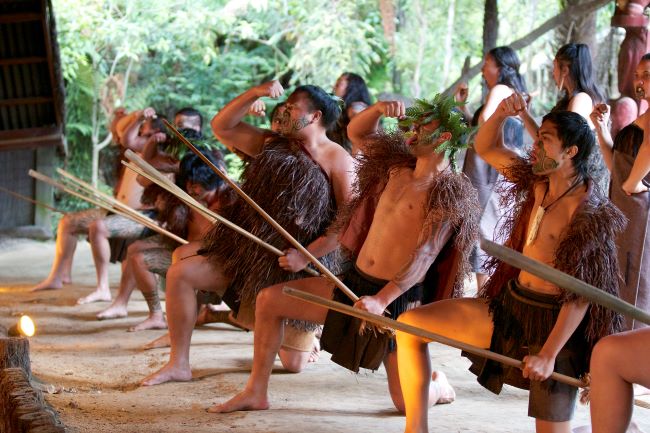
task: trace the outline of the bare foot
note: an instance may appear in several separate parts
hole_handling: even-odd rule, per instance
[[[97,289],[88,295],[77,300],[77,304],[79,305],[96,302],[105,301],[111,301],[112,297],[111,296],[110,290],[104,289]]]
[[[63,289],[63,282],[61,279],[48,277],[44,280],[35,286],[30,289],[30,291],[54,290]]]
[[[238,411],[266,410],[270,407],[267,396],[259,397],[246,390],[243,391],[224,403],[215,405],[208,409],[207,411],[211,413],[228,413]]]
[[[320,357],[320,343],[319,338],[314,338],[314,344],[308,360],[308,363],[314,363],[318,361]]]
[[[232,315],[232,311],[226,310],[214,311],[207,307],[203,307],[200,311],[194,326],[199,326],[210,323],[225,323],[235,327],[243,330],[248,331],[249,330],[235,320]]]
[[[96,314],[97,320],[107,320],[127,317],[128,313],[125,305],[118,305],[112,304],[111,306],[104,310]]]
[[[169,333],[167,333],[162,336],[150,342],[143,346],[144,351],[145,350],[149,350],[159,348],[163,348],[170,347],[171,343],[170,342],[170,338]]]
[[[144,321],[128,329],[128,332],[134,332],[151,329],[167,329],[167,325],[166,321],[162,312],[158,312],[151,315]]]
[[[141,386],[151,386],[169,382],[183,382],[190,381],[192,377],[191,370],[189,368],[180,368],[168,363],[156,372],[148,376],[141,381]]]
[[[456,395],[454,389],[449,383],[444,372],[440,371],[434,371],[432,375],[432,385],[437,387],[438,391],[438,399],[435,404],[447,404],[452,403],[455,399]]]

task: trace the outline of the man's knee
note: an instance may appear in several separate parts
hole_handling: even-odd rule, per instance
[[[618,344],[616,336],[609,336],[600,340],[595,346],[593,350],[591,358],[591,362],[592,368],[596,366],[605,366],[610,364],[615,357],[617,353],[618,349]]]
[[[99,219],[99,220],[94,221],[90,224],[89,229],[89,236],[94,238],[97,237],[108,237],[108,231],[105,224],[104,224],[103,220]]]
[[[307,352],[302,352],[294,350],[282,348],[280,349],[279,356],[282,364],[285,370],[292,373],[300,373],[307,365],[310,354]]]

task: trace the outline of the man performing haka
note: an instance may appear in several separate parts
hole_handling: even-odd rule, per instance
[[[529,416],[536,418],[536,432],[569,432],[577,388],[548,379],[553,371],[577,377],[586,372],[591,348],[599,338],[620,329],[621,317],[607,309],[587,302],[542,279],[493,259],[491,266],[494,272],[484,287],[481,299],[472,298],[442,301],[409,311],[400,317],[399,321],[511,357],[525,360],[524,372],[483,359],[474,360],[471,371],[477,374],[479,383],[498,394],[504,382],[530,390]],[[480,128],[476,138],[475,147],[480,156],[503,174],[513,184],[503,198],[514,201],[514,207],[503,227],[508,246],[612,294],[618,294],[619,284],[615,237],[625,226],[625,218],[598,189],[588,170],[589,155],[596,145],[594,136],[584,118],[578,114],[565,111],[553,112],[545,116],[530,161],[523,161],[512,151],[498,144],[497,136],[504,120],[525,110],[526,104],[521,94],[514,94],[501,102],[496,111]],[[428,423],[426,401],[429,383],[423,379],[431,370],[426,341],[421,338],[397,332],[399,372],[406,405],[406,432],[428,432]]]
[[[357,255],[354,268],[346,272],[344,282],[361,298],[354,306],[381,315],[387,307],[394,318],[416,301],[440,299],[461,291],[464,279],[470,272],[468,256],[478,233],[479,206],[475,189],[463,174],[452,173],[450,156],[461,146],[460,139],[468,129],[456,111],[454,101],[437,97],[433,103],[418,101],[418,109],[409,109],[407,113],[415,115],[403,122],[416,127],[407,140],[401,133],[379,133],[379,121],[382,116],[402,118],[406,113],[402,102],[379,102],[355,116],[349,125],[348,132],[354,146],[362,151],[355,201],[342,214],[340,223],[345,229],[340,241]],[[360,322],[337,313],[330,313],[324,308],[299,301],[282,293],[283,283],[262,290],[257,298],[253,369],[245,389],[227,402],[210,408],[210,412],[230,412],[240,410],[261,410],[269,408],[268,385],[276,354],[280,347],[286,318],[326,324],[320,341],[324,349],[333,353],[333,360],[354,371],[361,367],[375,369],[384,361],[388,374],[391,396],[398,410],[403,407],[400,391],[394,352],[387,347],[389,337],[385,334],[377,336],[371,329],[359,336]],[[292,287],[325,297],[344,298],[326,278],[316,277],[287,283]],[[441,372],[433,377],[435,385],[430,397],[431,404],[453,401],[454,392]],[[440,283],[423,292],[421,283],[433,263]],[[452,258],[450,268],[445,272],[439,261],[443,256]],[[451,254],[442,254],[443,249]]]
[[[326,131],[341,114],[336,101],[317,86],[300,86],[288,98],[282,120],[282,136],[242,122],[252,104],[260,97],[279,97],[284,91],[279,82],[273,81],[252,88],[229,103],[212,119],[212,127],[217,138],[231,150],[251,156],[242,176],[242,189],[317,257],[329,256],[338,246],[337,233],[328,229],[337,209],[349,201],[354,174],[353,160],[346,151],[326,137]],[[222,297],[230,307],[237,309],[236,302],[241,301],[243,309],[250,307],[259,289],[272,284],[306,276],[299,273],[309,262],[294,249],[288,248],[288,243],[242,199],[223,210],[222,215],[269,243],[285,249],[285,255],[279,258],[268,251],[222,225],[215,226],[198,255],[186,258],[172,265],[167,274],[166,308],[171,345],[170,361],[162,368],[143,380],[142,385],[153,385],[169,381],[190,381],[189,349],[192,332],[196,319],[196,291],[213,291]],[[313,333],[302,332],[308,337],[307,342],[286,342],[286,346],[294,350],[285,350],[283,361],[289,370],[298,371],[306,364],[313,347]],[[333,265],[334,260],[329,260],[328,265]]]

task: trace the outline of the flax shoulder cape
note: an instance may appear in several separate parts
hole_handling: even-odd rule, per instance
[[[501,205],[497,186],[502,178],[498,171],[484,161],[477,153],[473,147],[469,147],[465,154],[463,171],[477,190],[481,209],[480,232],[481,236],[490,240],[494,240],[498,224],[506,211]],[[501,140],[505,146],[523,156],[526,152],[523,134],[524,128],[522,123],[518,118],[508,117],[501,130]],[[473,268],[473,272],[485,273],[485,262],[488,257],[477,245],[470,258]],[[483,109],[482,105],[475,113],[473,117],[472,126],[478,126],[478,119]]]
[[[613,165],[609,195],[612,203],[618,207],[629,220],[628,229],[618,235],[617,240],[618,256],[623,282],[621,289],[621,298],[643,310],[650,311],[650,237],[648,231],[650,220],[650,193],[644,193],[627,196],[620,187],[628,177],[643,139],[643,130],[633,123],[622,129],[615,138],[613,152]],[[631,319],[626,319],[626,329],[645,327],[646,325]],[[650,176],[646,176],[645,181],[650,183]]]
[[[589,180],[589,195],[576,211],[570,224],[565,228],[555,254],[553,267],[615,296],[619,294],[619,270],[615,242],[616,236],[625,228],[626,220],[622,213],[601,193],[598,187],[593,181]],[[502,238],[508,240],[503,244],[518,251],[523,251],[527,233],[528,224],[534,203],[534,188],[537,183],[543,182],[544,178],[533,174],[531,165],[522,160],[509,168],[507,175],[510,184],[503,187],[503,204],[514,204],[501,229]],[[622,324],[622,316],[597,304],[590,304],[586,317],[586,340],[593,345],[599,338],[620,331]],[[508,281],[518,277],[520,270],[496,259],[490,259],[488,264],[492,272],[492,276],[486,283],[479,296],[494,298],[505,286]],[[562,290],[560,299],[562,303],[578,299],[578,295]]]
[[[329,180],[318,164],[314,162],[302,147],[300,142],[283,138],[271,137],[258,157],[249,160],[243,171],[241,188],[245,192],[300,243],[305,246],[323,234],[330,225],[336,214],[335,198]],[[279,267],[276,255],[223,225],[217,223],[206,237],[201,253],[217,266],[231,280],[227,294],[224,298],[230,307],[236,309],[238,301],[254,302],[256,294],[265,287],[282,282],[307,277],[305,272],[290,273]],[[290,244],[244,200],[237,199],[220,213],[226,218],[280,250],[291,248]],[[332,253],[320,261],[331,270],[336,273],[336,254]]]
[[[428,200],[424,204],[426,217],[422,230],[434,229],[437,223],[450,221],[452,228],[452,235],[428,270],[424,283],[424,293],[423,304],[446,298],[462,296],[464,279],[470,274],[469,254],[478,237],[478,228],[480,213],[476,190],[464,174],[446,172],[435,177],[432,182]],[[391,170],[402,168],[415,168],[416,158],[409,151],[400,132],[381,134],[370,143],[364,155],[357,158],[357,181],[354,186],[354,198],[347,207],[340,211],[335,225],[341,232],[340,242],[354,257],[358,254],[368,234],[379,198],[389,179]]]

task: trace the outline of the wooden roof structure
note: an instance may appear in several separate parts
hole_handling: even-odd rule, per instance
[[[0,0],[0,151],[10,149],[40,146],[63,146],[64,108],[64,95],[54,17],[50,0]]]

